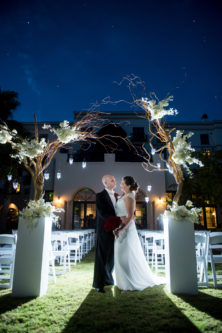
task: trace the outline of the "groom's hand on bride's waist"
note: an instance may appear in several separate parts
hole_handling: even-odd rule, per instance
[[[127,223],[127,217],[126,216],[122,216],[121,219],[122,223],[125,224]]]

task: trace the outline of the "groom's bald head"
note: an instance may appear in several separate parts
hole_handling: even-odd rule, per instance
[[[105,187],[106,188],[110,190],[114,189],[116,186],[116,182],[114,176],[110,175],[111,174],[107,174],[102,177],[102,182]]]

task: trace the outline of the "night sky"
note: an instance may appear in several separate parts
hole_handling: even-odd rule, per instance
[[[14,119],[21,121],[32,121],[34,112],[40,121],[72,120],[74,110],[80,111],[90,109],[95,102],[100,103],[108,95],[115,101],[122,99],[132,101],[126,84],[121,86],[117,84],[124,76],[133,73],[146,82],[147,94],[152,91],[161,99],[171,94],[175,97],[172,106],[178,109],[179,115],[175,118],[170,117],[170,120],[188,121],[199,121],[203,113],[207,113],[210,120],[221,120],[222,86],[222,1],[186,0],[108,1],[48,0],[6,1],[1,0],[0,9],[0,86],[1,90],[13,90],[18,92],[21,105],[14,114]],[[116,105],[101,105],[102,110],[131,110],[128,104],[121,103]]]

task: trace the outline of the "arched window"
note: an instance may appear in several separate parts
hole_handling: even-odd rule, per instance
[[[88,188],[84,188],[80,190],[74,195],[73,214],[73,219],[72,228],[75,229],[89,228],[93,228],[95,227],[96,207],[96,194],[92,189]]]

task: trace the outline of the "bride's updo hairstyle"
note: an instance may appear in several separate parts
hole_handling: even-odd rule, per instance
[[[126,185],[129,186],[130,186],[130,191],[137,191],[139,187],[137,183],[136,182],[133,177],[129,176],[126,176],[123,178]]]

